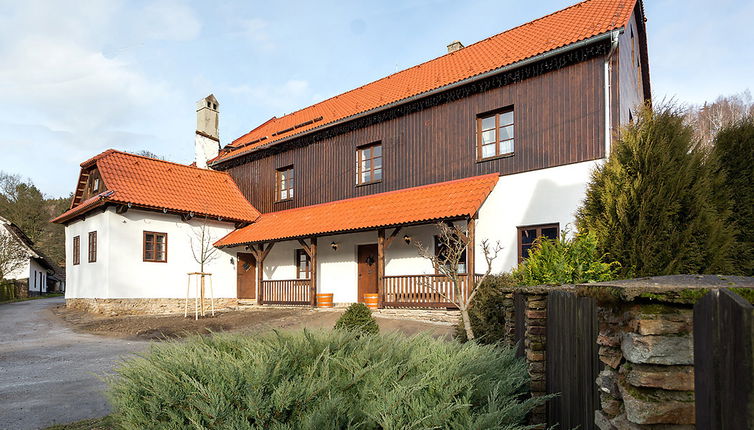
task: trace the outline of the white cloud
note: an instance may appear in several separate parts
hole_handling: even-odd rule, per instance
[[[303,107],[311,103],[313,96],[308,81],[302,80],[289,80],[281,85],[276,86],[268,85],[259,85],[257,86],[245,85],[229,88],[229,93],[239,97],[251,99],[254,105],[267,108],[272,110],[278,115],[285,111],[289,112]]]
[[[244,19],[239,21],[238,24],[240,30],[237,32],[250,42],[252,47],[264,51],[271,51],[275,49],[276,45],[270,34],[268,29],[269,25],[267,21],[259,18],[252,18],[250,19]]]
[[[139,28],[146,37],[162,40],[166,40],[185,41],[195,39],[200,33],[202,26],[200,22],[195,15],[193,10],[184,3],[176,0],[165,0],[150,3],[142,12],[142,19],[136,19],[140,23]]]

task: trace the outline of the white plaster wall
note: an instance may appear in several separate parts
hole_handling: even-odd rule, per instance
[[[110,264],[110,251],[107,245],[110,241],[109,236],[109,219],[112,212],[96,210],[82,220],[78,220],[67,225],[65,229],[66,279],[67,285],[65,298],[108,298],[108,283],[109,275],[108,268]],[[88,233],[92,231],[97,231],[97,261],[93,263],[88,263]],[[80,237],[80,264],[73,266],[73,239],[76,235]]]
[[[31,261],[29,257],[24,257],[23,259],[24,261],[14,270],[9,273],[5,276],[8,279],[12,279],[17,280],[24,279],[28,278],[31,271],[32,270],[30,264]]]
[[[512,175],[501,176],[496,186],[480,209],[476,230],[476,272],[483,273],[486,269],[486,263],[481,248],[481,241],[487,238],[492,245],[498,241],[504,248],[493,265],[493,273],[508,271],[517,266],[517,227],[522,226],[553,223],[559,223],[561,230],[567,227],[574,229],[575,213],[585,196],[586,189],[592,170],[604,160],[596,160]]]
[[[195,136],[195,160],[197,167],[205,169],[207,168],[207,161],[214,158],[218,155],[220,146],[218,142],[214,140],[201,135],[197,133]]]
[[[81,221],[75,222],[66,227],[66,266],[68,271],[66,298],[181,298],[186,296],[187,273],[199,271],[199,264],[194,260],[191,248],[191,239],[194,233],[200,229],[203,220],[198,218],[185,223],[179,216],[131,209],[123,214],[118,214],[111,208],[103,213],[97,213]],[[236,298],[235,253],[218,250],[215,259],[205,267],[205,271],[213,274],[214,297]],[[143,262],[143,231],[168,233],[167,263]],[[98,231],[98,255],[96,263],[88,263],[87,252],[88,231]],[[215,241],[233,230],[233,224],[210,221],[207,228]],[[72,242],[75,235],[81,235],[81,263],[75,267],[72,263]]]
[[[27,274],[29,278],[29,291],[38,292],[42,292],[46,291],[47,270],[43,267],[36,261],[32,259],[29,259],[29,270]],[[40,273],[42,274],[41,279],[40,278]]]

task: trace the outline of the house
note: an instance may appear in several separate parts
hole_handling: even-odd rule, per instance
[[[35,246],[34,242],[16,225],[0,216],[0,242],[3,248],[0,264],[3,268],[0,278],[13,281],[16,286],[18,296],[38,295],[44,293],[65,291],[65,272],[47,256]]]
[[[435,247],[436,222],[451,222],[475,236],[462,269],[471,277],[486,269],[480,242],[500,242],[505,249],[492,270],[509,270],[525,257],[537,236],[554,237],[573,222],[592,170],[605,160],[621,126],[632,120],[634,108],[651,99],[644,11],[641,0],[588,0],[468,46],[453,41],[446,54],[279,118],[275,116],[220,149],[216,131],[218,100],[211,95],[197,104],[196,167],[167,166],[153,179],[172,184],[187,180],[177,172],[192,171],[205,175],[223,175],[225,185],[198,183],[186,189],[225,187],[236,191],[187,196],[183,207],[171,208],[176,190],[159,186],[115,190],[101,163],[114,155],[108,152],[82,164],[82,178],[70,211],[56,221],[68,223],[69,248],[76,249],[76,238],[88,233],[80,218],[95,219],[92,211],[109,214],[111,229],[125,215],[142,214],[141,224],[111,242],[112,266],[124,265],[106,277],[83,274],[89,267],[70,266],[69,292],[88,287],[87,297],[117,297],[108,291],[116,284],[132,298],[176,297],[185,268],[151,268],[148,279],[141,278],[138,257],[124,251],[146,242],[141,231],[161,231],[145,225],[159,214],[174,221],[187,213],[204,213],[196,205],[210,203],[219,209],[210,214],[217,222],[217,233],[227,233],[215,243],[223,255],[214,271],[224,297],[251,300],[261,304],[315,305],[315,293],[332,293],[336,303],[362,302],[366,293],[378,294],[381,307],[447,307],[451,288],[416,251],[416,242]],[[88,194],[82,194],[98,167],[104,184]],[[126,161],[117,174],[142,178]],[[246,216],[230,216],[229,210],[241,210]],[[137,203],[148,194],[152,204]],[[171,240],[170,252],[181,252]],[[124,205],[140,207],[125,212]]]

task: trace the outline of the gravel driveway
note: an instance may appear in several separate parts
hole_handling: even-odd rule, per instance
[[[109,413],[109,407],[103,395],[105,385],[98,376],[108,374],[120,358],[143,350],[148,346],[147,342],[125,340],[75,333],[51,312],[51,308],[64,303],[63,297],[20,302],[0,305],[0,429],[37,429],[56,424],[103,416]]]

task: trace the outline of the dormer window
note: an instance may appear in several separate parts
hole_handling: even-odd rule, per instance
[[[96,192],[94,193],[99,192],[100,184],[100,180],[99,178],[95,178],[93,184],[93,191]]]

